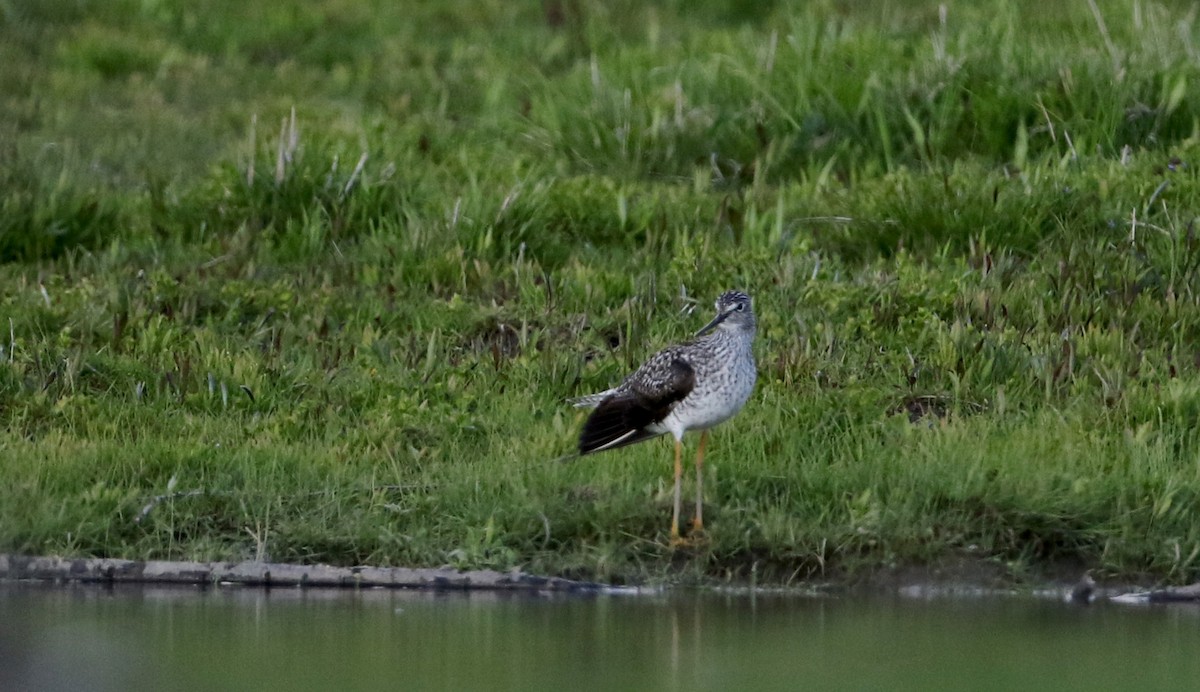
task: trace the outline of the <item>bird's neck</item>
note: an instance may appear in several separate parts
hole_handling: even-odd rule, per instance
[[[748,348],[753,339],[755,334],[755,330],[753,326],[747,327],[725,327],[724,325],[712,333],[701,338],[705,340],[724,341],[730,343],[736,348]]]

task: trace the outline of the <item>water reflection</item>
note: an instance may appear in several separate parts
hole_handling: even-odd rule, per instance
[[[725,689],[1039,689],[1191,689],[1200,678],[1200,608],[1081,607],[1016,598],[922,600],[683,594],[648,596],[534,596],[496,592],[453,592],[214,589],[0,585],[0,689],[64,690],[191,689]]]

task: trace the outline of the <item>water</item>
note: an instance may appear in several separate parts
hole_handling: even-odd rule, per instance
[[[1079,606],[1017,597],[972,599],[836,598],[694,594],[650,596],[537,596],[490,593],[363,592],[236,589],[118,588],[0,584],[0,690],[471,690],[729,690],[733,689],[974,690],[1191,690],[1200,688],[1200,607]]]

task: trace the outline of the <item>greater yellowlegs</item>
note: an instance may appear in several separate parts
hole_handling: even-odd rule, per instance
[[[673,513],[671,528],[671,543],[680,542],[679,521],[681,506],[682,438],[687,430],[701,430],[696,459],[696,501],[692,529],[696,535],[703,531],[702,506],[703,461],[708,429],[730,418],[742,408],[752,392],[756,379],[756,367],[752,351],[756,325],[750,296],[738,291],[726,291],[715,302],[717,314],[690,342],[666,347],[654,355],[616,387],[574,400],[575,407],[594,407],[582,430],[578,450],[581,455],[622,447],[668,433],[675,437]]]

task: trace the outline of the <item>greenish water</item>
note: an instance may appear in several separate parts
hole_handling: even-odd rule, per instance
[[[648,596],[535,596],[487,593],[353,592],[279,590],[63,587],[0,584],[0,689],[9,690],[571,689],[856,689],[867,690],[1002,689],[1107,690],[1196,689],[1200,682],[1200,608],[1081,606],[1015,597],[971,599],[829,598],[695,594]]]

